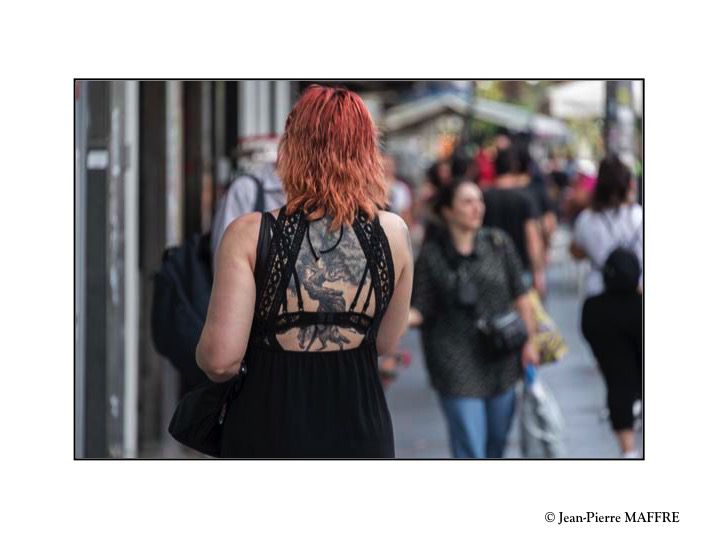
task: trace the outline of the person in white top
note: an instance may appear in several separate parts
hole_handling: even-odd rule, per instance
[[[228,226],[237,218],[257,210],[256,206],[259,184],[263,189],[262,211],[269,211],[280,207],[285,204],[286,197],[276,170],[274,163],[246,163],[243,168],[243,173],[231,182],[225,194],[219,202],[213,218],[211,230],[211,248],[213,264],[222,238]]]
[[[388,185],[389,211],[400,215],[409,227],[412,226],[412,218],[413,196],[411,190],[406,184],[395,176],[396,168],[395,159],[390,154],[383,154],[383,167],[385,179]]]
[[[586,283],[586,299],[583,306],[581,320],[582,333],[592,349],[607,387],[607,404],[610,414],[610,421],[624,458],[638,458],[641,454],[635,449],[634,414],[635,402],[642,399],[642,274],[643,252],[643,209],[634,202],[634,190],[632,173],[616,156],[610,156],[602,161],[590,208],[583,210],[576,221],[571,252],[576,258],[588,258],[592,264]],[[612,260],[604,276],[602,270],[612,252]]]
[[[599,178],[594,192],[591,207],[582,211],[575,223],[571,253],[578,259],[590,259],[591,269],[586,278],[585,295],[589,297],[600,294],[604,291],[602,267],[609,254],[617,247],[625,247],[635,252],[642,267],[643,259],[643,211],[641,206],[632,201],[634,192],[630,171],[620,164],[627,171],[627,175],[607,174]],[[609,172],[609,163],[605,168],[605,173]],[[641,289],[642,274],[638,285]]]

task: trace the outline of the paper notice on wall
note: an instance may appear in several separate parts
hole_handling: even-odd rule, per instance
[[[100,170],[107,169],[109,162],[109,152],[106,150],[90,150],[87,154],[87,169],[92,170]]]

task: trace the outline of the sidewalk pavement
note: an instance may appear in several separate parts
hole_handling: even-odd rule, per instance
[[[561,228],[554,239],[552,261],[548,273],[548,297],[544,306],[558,325],[569,346],[569,352],[560,363],[540,368],[539,376],[555,396],[564,415],[566,458],[619,458],[619,451],[605,414],[605,386],[594,359],[580,333],[579,320],[581,301],[582,266],[570,260],[568,253],[569,232]],[[408,368],[401,369],[398,378],[387,390],[387,399],[394,427],[396,458],[450,458],[446,429],[437,398],[428,381],[421,350],[419,331],[411,330],[402,339],[400,349],[410,351],[413,360]],[[143,452],[142,457],[183,458],[202,458],[200,454],[184,450],[167,437],[162,443]],[[513,421],[505,456],[509,458],[521,458],[517,422]],[[637,433],[638,448],[642,450],[642,436]]]

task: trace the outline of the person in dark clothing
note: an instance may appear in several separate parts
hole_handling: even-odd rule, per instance
[[[642,209],[629,196],[632,182],[631,171],[615,156],[608,156],[601,162],[591,207],[583,211],[577,219],[571,252],[575,258],[589,258],[592,265],[585,288],[588,295],[582,310],[581,328],[596,357],[607,386],[607,399],[612,426],[624,457],[640,457],[635,449],[632,408],[635,400],[640,398],[642,375],[642,286]]]
[[[632,409],[634,401],[641,398],[642,380],[642,296],[635,290],[628,294],[617,294],[605,293],[588,299],[584,305],[582,317],[582,330],[591,347],[600,367],[607,386],[607,398],[611,423],[614,431],[619,432],[632,429],[634,420]]]
[[[518,152],[519,173],[517,177],[517,183],[519,188],[525,190],[533,199],[539,214],[539,221],[542,232],[545,259],[547,259],[548,252],[553,235],[557,227],[557,213],[554,205],[549,195],[545,179],[539,168],[533,159],[527,147],[522,147]]]
[[[407,226],[399,216],[379,209],[387,205],[387,186],[383,176],[374,123],[360,96],[350,91],[313,85],[301,96],[288,116],[278,155],[278,173],[287,196],[287,205],[263,216],[274,221],[267,259],[256,260],[261,214],[255,211],[232,222],[221,239],[207,318],[196,353],[197,363],[214,383],[229,381],[242,367],[246,372],[242,389],[227,409],[221,439],[221,457],[292,458],[392,458],[395,454],[392,424],[378,371],[378,355],[394,352],[407,326],[414,265]],[[266,270],[264,282],[255,287],[255,267]]]
[[[494,187],[484,191],[485,209],[485,224],[490,227],[495,227],[503,230],[512,238],[522,262],[526,283],[531,284],[543,295],[545,290],[544,261],[544,248],[539,220],[540,216],[539,210],[533,198],[526,190],[518,188],[517,176],[519,171],[519,162],[512,148],[499,151],[495,163],[497,175]]]
[[[506,233],[498,229],[481,228],[484,208],[481,191],[473,181],[465,180],[456,183],[442,190],[435,206],[443,221],[442,235],[429,240],[422,247],[416,265],[410,324],[420,326],[426,365],[433,388],[437,391],[448,426],[451,447],[454,458],[501,458],[514,411],[515,397],[514,384],[521,378],[523,365],[537,364],[540,358],[530,338],[518,353],[496,353],[483,341],[476,326],[476,314],[488,318],[516,308],[524,320],[531,336],[536,331],[526,287],[522,278],[522,267],[513,243]],[[466,287],[477,291],[473,300],[459,301],[461,274]]]
[[[590,345],[606,383],[607,391],[607,403],[610,413],[610,420],[619,442],[624,457],[633,458],[640,457],[634,446],[633,426],[634,422],[633,408],[634,402],[642,398],[642,296],[638,291],[636,285],[640,275],[640,268],[636,258],[629,258],[623,263],[629,268],[627,281],[630,285],[617,287],[608,286],[607,279],[605,292],[587,299],[583,306],[581,322],[583,335]]]

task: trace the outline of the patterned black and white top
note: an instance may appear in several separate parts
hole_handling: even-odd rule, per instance
[[[459,255],[446,231],[423,245],[416,261],[412,305],[423,314],[421,333],[426,363],[432,386],[444,397],[489,397],[505,391],[521,377],[522,369],[519,354],[506,357],[493,357],[474,324],[477,316],[487,317],[508,311],[516,299],[528,290],[522,279],[522,264],[509,236],[499,229],[482,228],[477,234],[473,253],[466,255]],[[457,301],[458,273],[463,273],[477,288],[477,304],[472,308],[461,307]]]

